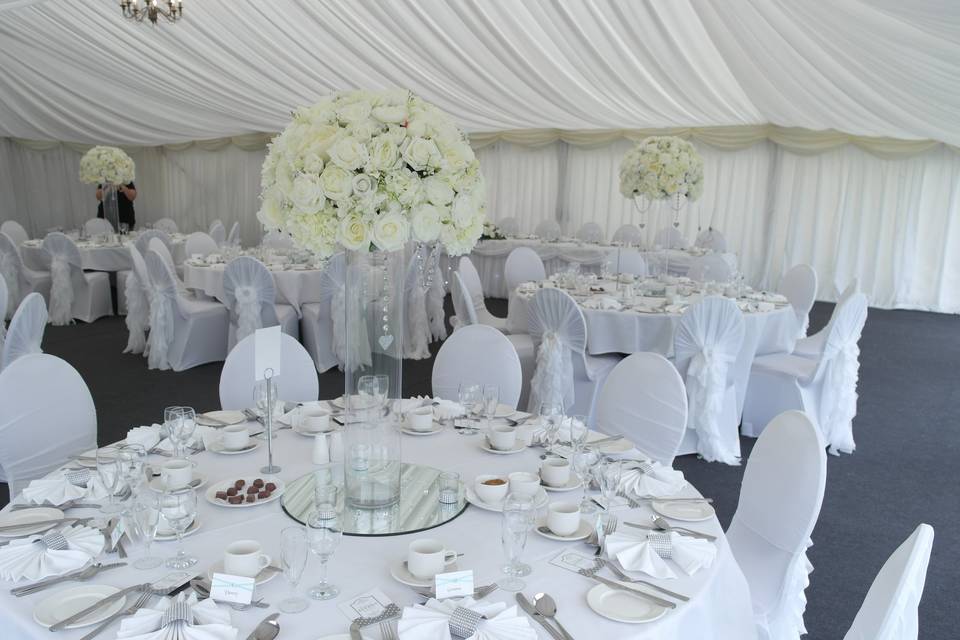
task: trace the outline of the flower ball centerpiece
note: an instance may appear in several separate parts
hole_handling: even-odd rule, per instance
[[[696,149],[690,142],[674,136],[647,137],[624,155],[620,168],[620,190],[623,196],[634,201],[641,213],[655,200],[675,200],[671,207],[678,212],[684,201],[695,201],[703,193],[703,161]]]
[[[113,185],[126,184],[133,181],[135,176],[135,165],[133,161],[125,152],[118,148],[106,146],[94,146],[80,160],[80,178],[82,182],[90,184],[109,184]]]

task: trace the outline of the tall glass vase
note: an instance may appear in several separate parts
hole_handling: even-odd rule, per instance
[[[344,428],[344,460],[347,503],[362,508],[381,508],[396,503],[400,496],[401,452],[399,427],[392,412],[393,401],[402,397],[405,270],[406,263],[404,251],[386,252],[349,251],[346,256],[345,303],[345,397],[347,401],[347,423]],[[365,376],[382,376],[383,385],[380,394],[370,394],[370,379]]]
[[[108,221],[113,227],[115,232],[118,232],[120,228],[118,198],[118,192],[117,185],[110,183],[102,183],[101,190],[101,200],[103,207],[104,219]]]

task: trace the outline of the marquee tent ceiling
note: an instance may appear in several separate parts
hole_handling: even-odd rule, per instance
[[[921,0],[904,4],[893,0],[571,0],[185,0],[185,18],[177,24],[139,25],[122,18],[115,0],[0,0],[0,136],[91,143],[160,144],[282,129],[292,109],[332,90],[407,86],[450,112],[468,132],[550,128],[575,130],[770,124],[908,139],[933,139],[960,146],[960,1]]]

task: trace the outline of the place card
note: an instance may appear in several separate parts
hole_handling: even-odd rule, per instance
[[[474,577],[472,569],[453,572],[443,573],[435,575],[435,596],[437,600],[453,597],[457,597],[472,596],[474,589]]]
[[[281,326],[276,326],[255,330],[255,351],[254,356],[255,380],[259,381],[265,379],[265,372],[272,370],[271,376],[276,379],[281,373]]]
[[[583,569],[593,571],[597,565],[597,560],[596,556],[578,551],[576,547],[570,547],[562,551],[549,562],[551,565],[576,573]]]
[[[379,589],[374,589],[358,595],[341,604],[338,605],[338,609],[348,620],[352,621],[358,618],[372,618],[378,616],[392,601]]]
[[[211,582],[210,598],[219,602],[227,602],[241,604],[249,604],[252,600],[256,582],[254,577],[249,577],[218,573],[213,573]]]

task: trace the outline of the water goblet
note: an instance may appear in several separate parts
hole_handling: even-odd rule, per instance
[[[316,513],[307,521],[306,530],[309,549],[321,560],[320,582],[309,590],[310,597],[319,600],[329,600],[339,595],[339,588],[329,582],[327,576],[327,564],[339,545],[342,534],[342,528],[337,508],[338,500],[338,487],[334,485],[317,486],[315,491],[316,501]]]
[[[285,527],[281,532],[281,564],[284,576],[290,586],[291,594],[280,602],[278,608],[283,613],[298,613],[308,608],[308,601],[297,594],[297,587],[303,575],[308,559],[308,549],[307,532],[303,527],[297,526]]]
[[[543,435],[542,441],[548,453],[552,452],[559,439],[564,410],[563,405],[556,402],[542,402],[539,406],[538,413],[542,420]]]
[[[597,470],[597,474],[600,490],[605,502],[609,517],[609,510],[619,490],[622,474],[622,465],[621,461],[609,458],[606,458],[599,463]]]
[[[129,510],[130,517],[128,521],[132,526],[127,526],[128,532],[132,531],[139,540],[143,550],[143,555],[133,562],[133,567],[142,570],[147,570],[156,568],[163,564],[163,559],[151,555],[151,547],[159,525],[160,509],[158,495],[148,488],[143,488],[135,494]]]
[[[164,409],[164,419],[161,428],[161,438],[167,438],[175,448],[175,445],[173,432],[175,422],[180,418],[182,407],[176,406],[169,406]]]
[[[195,410],[190,407],[180,407],[179,419],[174,422],[173,431],[176,435],[177,446],[174,452],[175,457],[182,458],[186,458],[186,449],[188,444],[193,437],[196,429],[196,421]]]
[[[566,421],[569,429],[569,434],[571,447],[575,448],[581,445],[586,441],[589,430],[587,423],[587,417],[583,415],[575,415]]]
[[[166,564],[167,568],[182,570],[194,565],[199,561],[196,557],[188,556],[183,547],[182,538],[183,534],[196,517],[197,505],[196,494],[192,488],[165,491],[160,498],[160,514],[176,534],[178,546],[177,555],[167,560]]]
[[[572,463],[573,469],[582,485],[583,491],[581,503],[581,513],[591,514],[596,512],[596,507],[593,502],[589,500],[587,493],[589,486],[591,482],[592,470],[599,460],[599,454],[594,448],[584,445],[582,445],[573,450]]]
[[[144,475],[144,467],[147,454],[144,446],[140,444],[132,443],[118,446],[119,452],[118,459],[120,466],[121,475],[126,485],[131,489],[131,497],[146,479]]]
[[[265,424],[266,419],[271,410],[274,420],[282,414],[283,410],[283,403],[278,400],[278,381],[273,378],[261,380],[255,383],[253,391],[253,399],[257,414],[263,419]],[[275,432],[272,437],[277,437]]]
[[[506,591],[521,591],[526,585],[520,578],[530,574],[531,570],[530,566],[521,562],[522,554],[526,544],[529,531],[534,527],[536,516],[536,510],[533,496],[510,493],[505,497],[502,515],[502,545],[507,561],[502,570],[508,577],[498,582],[498,586]]]
[[[101,511],[105,514],[116,514],[122,510],[122,506],[115,497],[122,483],[121,465],[119,459],[119,449],[114,446],[107,446],[98,449],[96,453],[97,473],[99,480],[107,494],[107,499],[101,507]]]
[[[482,411],[486,421],[486,426],[489,430],[493,418],[499,405],[499,385],[483,385],[482,392]]]
[[[458,392],[458,398],[460,405],[465,409],[468,420],[474,420],[478,416],[482,409],[483,401],[483,386],[476,384],[469,384],[465,383],[460,385]],[[473,435],[477,433],[478,429],[471,427],[462,427],[456,430],[462,435]]]

